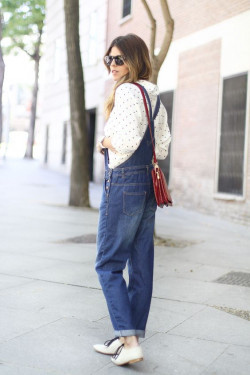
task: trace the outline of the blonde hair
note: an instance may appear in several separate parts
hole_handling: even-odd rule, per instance
[[[112,110],[114,106],[115,98],[115,91],[121,84],[126,83],[130,83],[138,81],[140,79],[145,80],[149,80],[152,73],[152,69],[148,49],[144,41],[138,36],[134,34],[126,34],[128,35],[118,37],[113,40],[108,49],[105,56],[110,54],[111,49],[115,46],[120,50],[123,56],[125,56],[125,62],[128,68],[129,72],[118,81],[115,84],[112,91],[105,104],[105,111],[106,119],[108,119]],[[104,59],[104,64],[105,64],[109,73],[110,73],[110,66],[108,66]]]

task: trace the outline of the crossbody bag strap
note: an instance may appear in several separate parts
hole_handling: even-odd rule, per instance
[[[158,164],[155,152],[155,149],[153,137],[152,133],[151,124],[148,108],[146,99],[144,91],[142,87],[137,83],[132,83],[135,85],[140,89],[143,99],[145,109],[148,121],[148,124],[150,132],[151,140],[152,140],[153,154],[154,164]]]

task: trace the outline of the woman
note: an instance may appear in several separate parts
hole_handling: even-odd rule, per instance
[[[133,34],[115,38],[109,48],[104,59],[105,64],[115,83],[114,89],[106,103],[106,111],[108,120],[105,126],[104,135],[99,141],[97,145],[98,150],[105,154],[105,174],[103,194],[101,203],[97,241],[97,250],[96,269],[106,300],[115,335],[114,339],[106,341],[103,345],[94,345],[94,349],[100,353],[112,355],[111,360],[117,365],[122,365],[137,362],[143,359],[143,354],[138,339],[145,337],[145,330],[149,312],[152,294],[154,248],[153,239],[156,206],[151,176],[153,151],[145,109],[140,89],[133,84],[135,82],[143,86],[149,96],[155,120],[152,125],[155,139],[155,149],[157,158],[162,159],[166,158],[170,141],[170,134],[167,122],[167,114],[165,108],[160,102],[156,105],[158,90],[157,86],[149,82],[151,71],[151,65],[147,46],[141,38]],[[123,270],[128,263],[129,282],[127,286],[123,277]]]

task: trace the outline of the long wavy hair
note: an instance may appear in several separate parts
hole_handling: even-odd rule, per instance
[[[125,56],[125,63],[129,69],[128,73],[119,80],[115,84],[112,91],[105,104],[105,111],[106,119],[108,119],[112,110],[114,106],[115,98],[115,91],[121,84],[126,83],[131,83],[141,79],[144,80],[149,80],[152,73],[152,68],[149,55],[149,51],[147,46],[143,40],[138,36],[134,34],[126,34],[128,35],[118,37],[113,40],[105,54],[105,56],[110,54],[112,47],[116,47],[120,50],[122,55]],[[105,64],[109,73],[111,69],[104,60],[104,64]]]

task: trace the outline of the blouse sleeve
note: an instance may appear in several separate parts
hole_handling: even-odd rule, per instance
[[[135,151],[138,147],[142,139],[142,113],[140,99],[136,96],[131,88],[131,84],[123,84],[117,88],[115,96],[115,105],[111,113],[109,120],[109,124],[115,131],[112,137],[112,144],[119,154],[127,154]]]
[[[157,159],[164,159],[166,158],[168,154],[168,150],[171,139],[170,131],[168,125],[168,121],[167,112],[163,104],[161,103],[158,115],[156,116],[155,123],[155,150]]]

